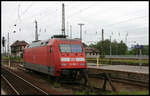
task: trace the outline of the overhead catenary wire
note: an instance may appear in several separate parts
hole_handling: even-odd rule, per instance
[[[95,4],[91,4],[91,5],[83,9],[80,9],[78,12],[79,12],[83,11],[81,12],[86,11],[84,9],[88,10],[87,9],[91,7],[93,7],[91,6]],[[28,10],[32,4],[30,4],[28,8],[25,10]],[[74,14],[75,14],[75,13],[74,12]],[[76,13],[77,13],[77,12],[76,12]]]
[[[34,3],[31,3],[25,10],[21,16],[22,17],[22,21],[24,21],[31,18],[31,16],[26,16],[26,17],[23,17],[25,15],[25,13],[27,13],[29,10],[33,6]],[[33,15],[32,15],[32,18],[33,16],[39,16],[39,13],[41,13],[43,10],[40,10],[41,11]],[[19,21],[18,18],[12,22],[16,22]],[[16,23],[17,25],[18,23]],[[48,10],[48,9],[45,9]],[[50,13],[50,12],[49,13]],[[49,14],[50,15],[50,14]]]
[[[28,7],[23,13],[24,14],[20,14],[20,12],[21,4],[19,2],[18,7],[18,18],[13,21],[13,23],[14,21],[16,25],[20,24],[21,22],[21,17],[25,15],[25,14],[29,9],[30,8],[32,7],[33,3],[31,3]],[[18,21],[18,22],[17,23],[17,21]]]
[[[140,17],[130,18],[130,19],[124,20],[119,22],[113,23],[112,24],[107,24],[107,25],[105,25],[105,28],[107,26],[107,27],[110,27],[114,25],[119,24],[120,23],[128,22],[129,21],[130,22],[132,20],[140,19],[146,17],[146,16],[139,16]],[[82,19],[80,18],[81,20],[85,21],[91,24],[91,22],[89,22],[88,21],[82,18]],[[92,23],[93,26],[95,26],[95,25],[98,26],[97,24],[94,24]],[[99,25],[100,26],[100,25]]]
[[[33,6],[34,3],[31,3],[25,10],[22,14],[21,16],[25,15],[25,13],[27,13],[29,9]]]
[[[122,23],[122,22],[129,21],[129,20],[135,19],[135,18],[128,19],[124,21],[119,22],[115,23],[116,24]],[[114,23],[109,25],[105,25],[105,26],[110,26],[111,25],[111,26],[114,25]],[[142,18],[147,16],[137,17],[137,20],[138,18]],[[94,24],[94,25],[99,26],[100,25]],[[84,9],[80,9],[80,10],[84,10],[85,11]],[[135,12],[139,12],[139,10]],[[87,7],[90,7],[91,5]],[[86,21],[85,19],[84,21]],[[73,17],[72,15],[71,15]],[[93,4],[92,4],[93,5]],[[141,11],[141,10],[140,10]],[[79,11],[78,11],[79,12]],[[76,15],[76,14],[75,14]],[[81,18],[81,17],[80,17]],[[83,20],[83,19],[82,19]]]
[[[26,9],[21,16],[24,16],[26,14],[24,13],[28,13],[26,12],[30,9],[28,8],[32,8],[30,7],[34,4],[33,3],[29,5],[27,9],[26,7]],[[18,15],[19,19],[18,17],[15,21],[19,21],[20,17],[19,15]],[[18,25],[18,24],[21,25],[19,23],[14,23]],[[19,14],[19,12],[18,10],[18,14]],[[19,8],[17,9],[19,10]],[[20,27],[19,29],[21,29]]]
[[[89,7],[93,5],[93,4],[87,7],[85,8],[91,8]],[[56,9],[56,11],[60,10],[61,9]],[[80,11],[82,10],[84,9],[80,9]],[[54,23],[55,23],[55,22],[54,21]],[[51,23],[51,25],[52,25],[52,24]]]
[[[81,13],[84,12],[84,8],[83,9],[81,9],[79,11],[77,11],[76,12],[72,14],[72,16],[71,17],[74,17],[74,15],[76,15],[79,12]],[[28,8],[26,8],[27,12],[24,11],[23,13],[27,15],[26,13],[29,11],[30,8],[29,7],[31,4],[28,6]],[[94,23],[93,26],[97,25],[98,28],[101,27],[100,25],[93,22]],[[44,15],[42,15],[41,17],[44,17],[44,16],[50,15],[51,17],[52,15],[49,14],[44,14]],[[51,22],[48,22],[48,25],[50,26],[50,25],[53,25],[55,22],[54,23],[50,24]],[[43,18],[41,19],[42,22],[43,20],[45,21],[46,20],[46,18]],[[107,27],[106,28],[109,28],[109,26],[111,26],[111,25],[107,25]],[[88,23],[92,25],[91,22],[89,23],[89,21],[87,20]],[[85,8],[85,10],[88,10],[88,7]],[[118,24],[122,24],[118,22]],[[51,29],[54,29],[55,28],[55,25],[54,28]],[[22,15],[22,16],[25,16],[25,15]],[[58,25],[56,25],[56,28]],[[85,22],[86,20],[84,20]],[[75,13],[77,13],[75,14]],[[28,8],[29,8],[29,9]],[[86,8],[87,8],[87,9]],[[28,10],[27,9],[28,9]],[[24,12],[25,12],[25,13]],[[39,14],[39,13],[38,14]],[[73,14],[74,14],[74,15]],[[85,18],[84,18],[85,19]],[[25,19],[24,19],[25,20]],[[130,21],[130,20],[129,20]],[[116,22],[117,23],[117,22]],[[114,26],[114,25],[113,25]],[[117,26],[117,25],[116,25]],[[53,26],[52,26],[53,27]],[[94,34],[95,34],[95,33]]]
[[[131,18],[130,18],[126,20],[121,21],[114,23],[106,25],[103,26],[107,27],[105,26],[109,27],[116,26],[114,25],[118,24],[130,21],[143,18],[148,16],[137,16],[139,17]]]
[[[76,15],[78,14],[76,13],[79,13],[80,11],[80,13],[87,10],[88,9],[94,6],[96,3],[92,4],[89,6],[85,8],[81,9],[78,11],[74,13],[67,17],[66,18],[68,19]]]
[[[87,8],[87,9],[91,7],[93,4],[83,9],[81,9],[77,12],[82,11]],[[98,26],[98,25],[97,24],[97,26]]]

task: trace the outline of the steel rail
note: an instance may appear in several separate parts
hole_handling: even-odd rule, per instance
[[[141,87],[148,87],[149,83],[148,85],[148,82],[145,82],[132,79],[122,78],[117,78],[111,77],[111,79],[113,82],[117,82],[120,83],[118,82],[130,85],[133,85]],[[100,78],[98,79],[105,79],[99,76],[92,76],[93,78],[98,78],[96,79]],[[91,74],[89,74],[90,76],[89,77],[91,78]],[[23,66],[18,66],[21,67]],[[19,67],[19,69],[20,69],[20,68]]]
[[[6,82],[14,91],[17,95],[21,95],[20,94],[13,86],[1,73],[1,76]]]
[[[130,85],[133,85],[141,87],[148,87],[149,83],[148,82],[140,81],[132,79],[123,78],[111,77],[111,81],[116,82],[120,83],[118,82]],[[91,73],[89,77],[90,78],[103,79],[104,81],[104,78],[95,74],[92,75]],[[94,77],[94,75],[95,75],[95,76]]]
[[[5,68],[2,69],[9,71],[8,72],[14,75],[22,80],[36,89],[41,92],[45,94],[46,95],[48,95],[48,93],[44,91],[40,88],[34,85],[21,77],[7,69],[3,69]]]

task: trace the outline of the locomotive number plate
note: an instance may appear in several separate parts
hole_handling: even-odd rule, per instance
[[[76,61],[76,58],[70,58],[70,61]]]

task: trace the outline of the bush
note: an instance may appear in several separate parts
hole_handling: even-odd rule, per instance
[[[56,82],[53,83],[53,84],[55,88],[59,88],[60,87],[60,83]]]
[[[125,91],[117,92],[119,93],[115,92],[105,93],[105,95],[149,95],[149,91],[145,90],[147,91],[135,91],[131,92]]]

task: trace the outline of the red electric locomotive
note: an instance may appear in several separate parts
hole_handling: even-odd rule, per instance
[[[80,39],[67,39],[66,36],[62,35],[55,35],[49,39],[48,40],[35,42],[31,44],[24,49],[23,59],[24,63],[23,64],[25,68],[37,71],[51,75],[57,77],[79,79],[79,77],[83,77],[85,81],[86,84],[87,82],[87,67],[86,63],[85,50]]]

